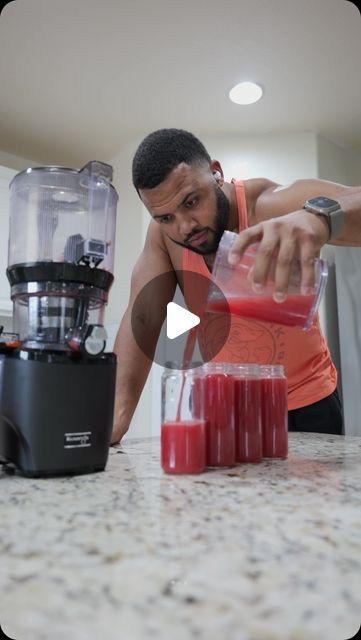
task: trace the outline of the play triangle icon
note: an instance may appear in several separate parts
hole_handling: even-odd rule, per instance
[[[196,326],[200,323],[200,318],[196,315],[190,312],[174,302],[167,303],[167,338],[171,339],[171,340],[181,335]]]

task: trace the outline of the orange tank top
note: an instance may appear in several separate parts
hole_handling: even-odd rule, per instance
[[[247,319],[232,315],[230,332],[227,340],[213,361],[239,363],[280,364],[284,366],[288,382],[288,409],[292,410],[317,402],[333,392],[337,384],[337,371],[331,359],[330,353],[321,330],[318,313],[310,329],[306,332],[299,328]],[[199,293],[187,281],[187,272],[195,272],[210,279],[210,273],[203,257],[187,249],[183,249],[184,291],[185,302],[190,310],[196,313],[199,308]],[[243,181],[231,181],[235,185],[239,220],[239,229],[242,230],[248,227],[247,209],[244,185]]]

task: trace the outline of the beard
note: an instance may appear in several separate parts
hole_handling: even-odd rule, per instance
[[[228,228],[230,213],[230,203],[220,187],[215,185],[214,189],[216,198],[216,213],[214,223],[214,230],[207,226],[201,229],[195,230],[187,241],[183,243],[173,240],[173,242],[194,252],[201,255],[209,255],[216,252],[223,233]],[[206,230],[214,237],[212,239],[204,243],[203,246],[194,246],[188,241],[195,235]]]

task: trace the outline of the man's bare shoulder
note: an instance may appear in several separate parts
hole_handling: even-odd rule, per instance
[[[150,250],[160,252],[167,255],[175,271],[176,270],[181,270],[183,258],[182,253],[182,247],[172,242],[164,232],[159,224],[152,219],[149,224],[145,246],[145,251]]]
[[[148,226],[144,248],[145,250],[150,249],[155,250],[153,249],[168,252],[164,242],[164,237],[159,224],[152,220],[151,220]]]
[[[268,192],[274,191],[279,185],[273,181],[266,178],[262,177],[260,178],[255,178],[249,179],[244,181],[246,201],[247,201],[248,221],[250,225],[257,223],[256,214],[256,206],[259,202],[261,196]]]
[[[249,179],[244,181],[246,197],[251,200],[257,200],[260,195],[269,190],[271,191],[275,189],[281,185],[267,178],[262,177],[260,178],[255,178]]]

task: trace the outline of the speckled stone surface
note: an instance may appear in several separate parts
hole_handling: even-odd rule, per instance
[[[1,510],[0,625],[13,640],[206,640],[345,640],[354,636],[361,623],[361,438],[291,433],[289,459],[208,472],[195,476],[165,476],[160,467],[160,440],[127,440],[125,444],[111,449],[107,469],[102,473],[66,478],[35,480],[0,474],[0,506]]]

